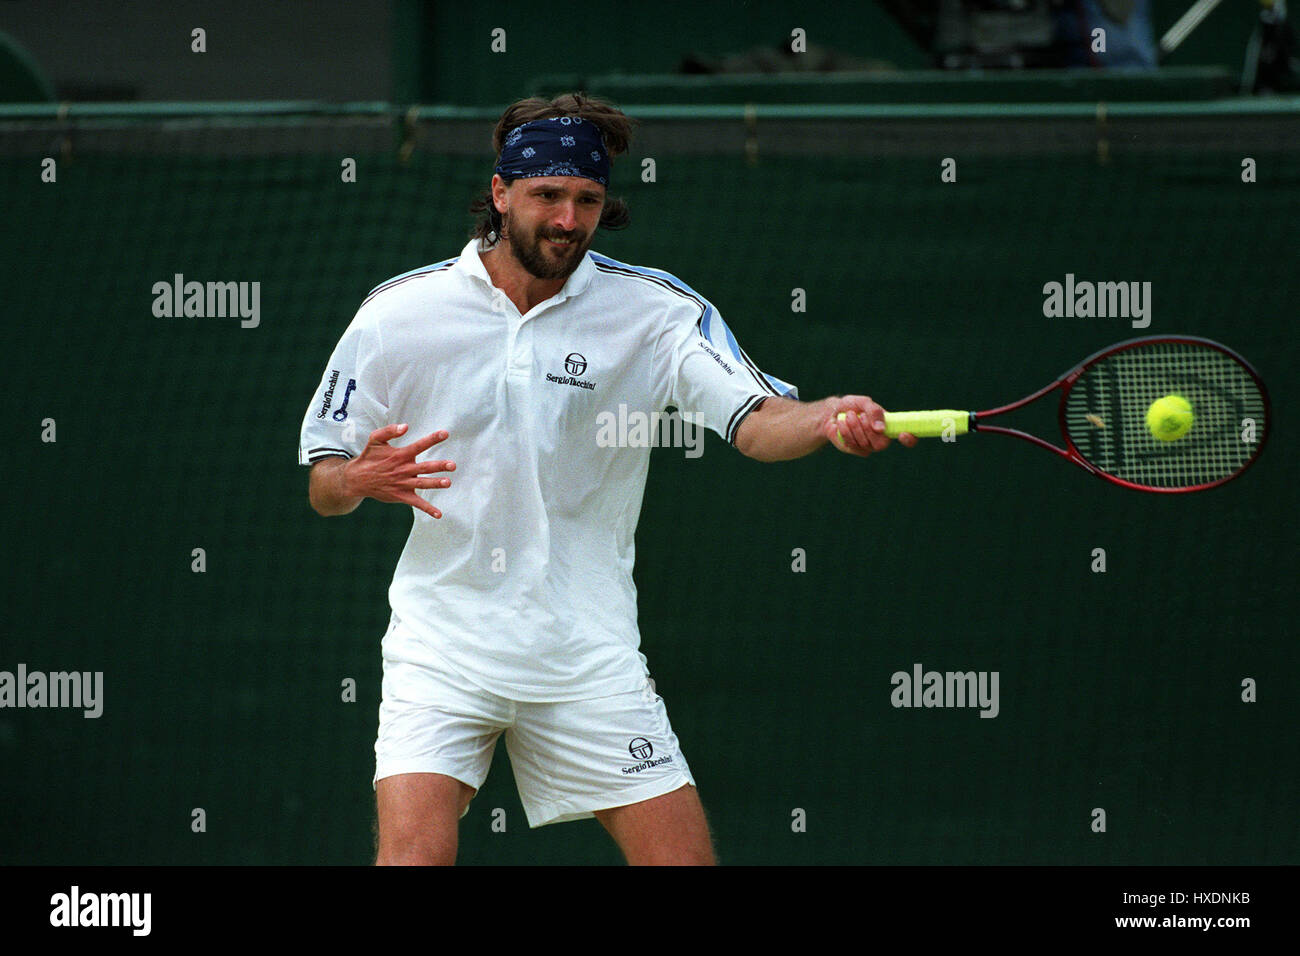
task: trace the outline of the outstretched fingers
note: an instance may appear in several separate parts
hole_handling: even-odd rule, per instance
[[[455,462],[451,460],[431,460],[423,462],[414,462],[409,468],[411,474],[419,474],[434,473],[448,471],[454,471],[456,467]]]
[[[410,491],[398,496],[396,500],[409,505],[427,514],[436,519],[442,518],[442,512],[413,491]]]
[[[434,445],[446,440],[449,436],[449,432],[445,430],[439,430],[420,438],[408,445],[401,446],[401,450],[413,458],[426,451]]]
[[[442,513],[417,492],[427,489],[444,489],[451,486],[450,478],[421,476],[454,471],[457,465],[451,460],[416,461],[417,456],[450,437],[448,430],[438,430],[403,446],[391,446],[390,442],[408,433],[409,424],[402,423],[382,426],[371,433],[366,447],[356,461],[362,467],[364,495],[378,500],[406,504],[440,520]]]
[[[367,446],[383,445],[405,433],[408,427],[406,424],[391,424],[372,431],[367,441]]]

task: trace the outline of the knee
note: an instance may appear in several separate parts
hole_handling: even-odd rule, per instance
[[[455,850],[447,852],[425,847],[400,847],[391,850],[381,849],[375,859],[375,866],[452,866],[455,862]]]
[[[672,847],[652,848],[640,853],[627,854],[628,865],[639,866],[717,866],[716,857],[711,846],[706,844]]]
[[[426,838],[409,838],[396,837],[386,840],[381,837],[375,861],[375,866],[449,866],[454,865],[457,853],[456,842]]]

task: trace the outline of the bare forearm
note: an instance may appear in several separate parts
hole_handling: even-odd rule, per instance
[[[350,461],[339,457],[332,457],[319,462],[311,468],[309,484],[309,497],[312,508],[323,516],[336,516],[350,513],[358,507],[364,497],[353,492],[348,481],[348,474],[345,470]]]
[[[760,461],[769,462],[790,460],[805,456],[825,445],[827,440],[822,428],[837,406],[838,398],[833,396],[822,400],[808,403],[777,397],[768,398],[759,409],[751,413],[742,424],[736,438],[736,447],[745,455]]]

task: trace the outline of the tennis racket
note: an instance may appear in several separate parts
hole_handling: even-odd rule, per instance
[[[1262,379],[1244,358],[1220,343],[1190,336],[1156,336],[1128,340],[1110,346],[1089,357],[1050,384],[1012,404],[977,412],[950,409],[885,413],[886,436],[895,438],[904,431],[923,438],[979,432],[1013,436],[1048,450],[1099,477],[1122,486],[1147,492],[1180,493],[1209,489],[1237,477],[1259,457],[1267,439],[1270,415],[1269,397]],[[1059,391],[1058,419],[1064,448],[1017,429],[988,424],[988,420],[1028,405]],[[1175,440],[1159,440],[1147,426],[1147,413],[1154,402],[1168,395],[1183,396],[1192,407],[1193,425]]]

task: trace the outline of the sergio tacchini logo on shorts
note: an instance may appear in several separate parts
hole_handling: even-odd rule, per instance
[[[629,752],[634,758],[643,761],[635,765],[621,768],[623,774],[634,774],[659,765],[672,761],[674,757],[670,754],[657,760],[653,759],[653,745],[646,739],[642,737],[636,737],[631,740],[628,747]]]

